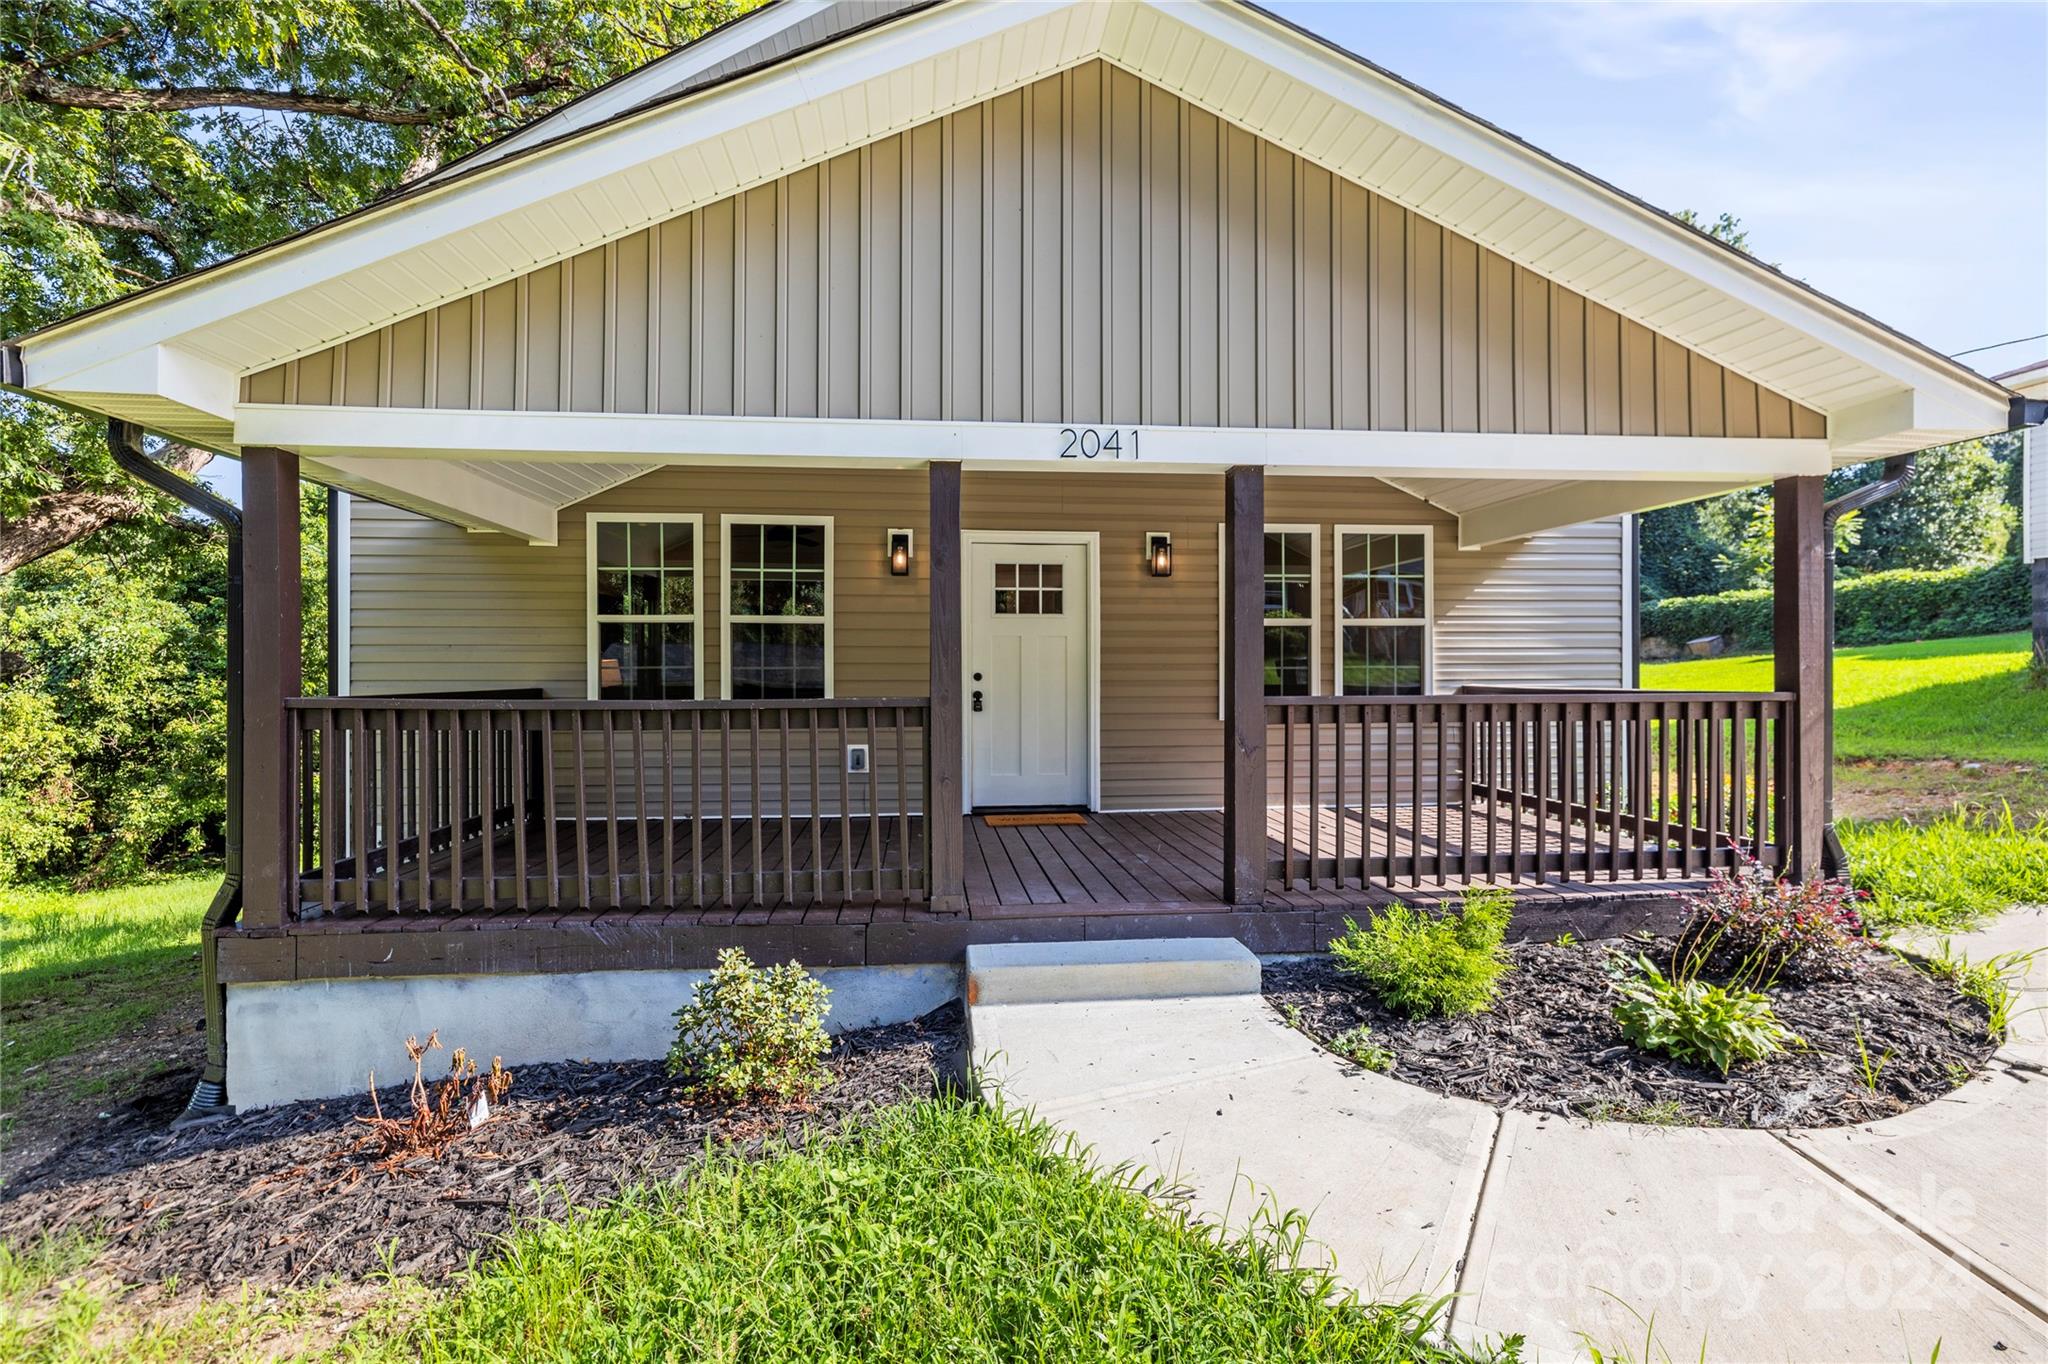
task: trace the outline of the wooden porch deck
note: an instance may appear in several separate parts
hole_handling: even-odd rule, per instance
[[[748,909],[814,909],[831,902],[850,916],[878,908],[920,907],[922,815],[877,818],[646,822],[622,819],[614,830],[590,824],[580,845],[573,822],[559,821],[551,840],[538,831],[500,831],[489,848],[473,837],[459,851],[433,851],[424,873],[436,896],[454,895],[464,908],[419,915],[420,868],[409,862],[391,875],[373,855],[366,906],[356,897],[352,866],[339,869],[337,915],[321,916],[323,874],[317,871],[300,878],[306,920],[391,916],[394,885],[398,917],[452,919],[507,911],[652,913]],[[1475,800],[1466,806],[1395,805],[1339,810],[1276,807],[1269,813],[1268,861],[1277,868],[1265,895],[1265,908],[1363,908],[1411,896],[1432,900],[1474,884],[1518,885],[1530,891],[1656,888],[1689,872],[1673,841],[1634,843],[1626,820],[1614,834],[1623,853],[1645,848],[1648,858],[1594,858],[1592,874],[1575,883],[1557,871],[1491,876],[1471,871],[1511,856],[1564,868],[1571,850],[1587,848],[1584,826]],[[1222,908],[1223,815],[1217,811],[1095,813],[1079,823],[998,827],[979,815],[963,816],[967,917],[992,919],[1044,913],[1145,913]],[[1341,841],[1343,853],[1393,870],[1384,885],[1333,876],[1327,868]],[[1662,847],[1667,873],[1653,866]],[[1313,858],[1325,868],[1311,880]]]

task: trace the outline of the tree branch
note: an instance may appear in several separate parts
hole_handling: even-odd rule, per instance
[[[12,83],[17,98],[54,107],[121,112],[165,112],[204,108],[233,107],[339,117],[381,124],[416,126],[439,124],[460,116],[461,111],[381,106],[319,92],[212,86],[119,88],[78,84],[61,80],[19,63],[5,63],[10,79],[0,81],[0,91]]]
[[[510,102],[486,73],[474,63],[465,49],[419,0],[406,0],[408,7],[443,44],[450,49],[458,63],[483,89],[487,98],[493,99],[503,113],[510,117],[513,113]]]
[[[141,519],[156,510],[152,499],[137,487],[130,485],[111,488],[61,490],[34,499],[22,516],[0,522],[0,573],[6,573],[57,551],[106,526]],[[170,445],[159,462],[188,476],[208,464],[212,453],[183,445]]]
[[[168,228],[154,220],[116,210],[68,204],[36,186],[22,185],[18,191],[23,205],[33,210],[46,213],[61,220],[109,230],[145,235],[155,240],[175,262],[180,260],[175,238]]]

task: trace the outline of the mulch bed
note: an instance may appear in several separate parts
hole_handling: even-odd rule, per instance
[[[1466,1019],[1408,1019],[1382,1006],[1366,983],[1339,973],[1327,957],[1268,965],[1263,972],[1264,997],[1284,1018],[1297,1009],[1301,1029],[1321,1044],[1362,1023],[1395,1055],[1394,1077],[1437,1092],[1529,1111],[1600,1118],[1753,1128],[1842,1126],[1892,1115],[1946,1094],[1980,1070],[1992,1052],[1983,1009],[1945,984],[1874,951],[1862,972],[1848,982],[1777,986],[1768,991],[1779,1020],[1805,1042],[1763,1063],[1741,1063],[1727,1076],[1638,1051],[1625,1042],[1611,1014],[1615,1000],[1608,968],[1617,953],[1630,962],[1638,951],[1662,968],[1671,960],[1673,941],[1664,938],[1554,944],[1522,942],[1505,949],[1512,962],[1492,1010]],[[1865,1083],[1856,1039],[1859,1029],[1873,1062],[1889,1049],[1874,1093]]]
[[[374,1146],[358,1148],[367,1129],[353,1119],[372,1112],[369,1098],[291,1104],[179,1132],[128,1125],[83,1139],[10,1180],[0,1199],[0,1237],[19,1242],[56,1229],[82,1229],[107,1241],[100,1267],[131,1284],[178,1280],[215,1287],[246,1281],[275,1285],[364,1278],[390,1267],[429,1281],[440,1281],[486,1251],[518,1221],[599,1202],[628,1185],[670,1178],[700,1162],[707,1146],[757,1153],[772,1144],[802,1145],[845,1128],[886,1105],[934,1093],[949,1073],[963,1033],[957,1003],[908,1023],[843,1033],[829,1058],[835,1081],[801,1108],[729,1108],[687,1100],[659,1062],[542,1064],[516,1068],[515,1085],[497,1117],[457,1143],[443,1160],[422,1159],[380,1171]],[[407,1085],[379,1090],[384,1114],[407,1113]],[[425,1067],[430,1083],[444,1070],[446,1053],[434,1052]]]

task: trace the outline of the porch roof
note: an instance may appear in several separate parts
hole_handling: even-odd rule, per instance
[[[334,345],[1086,61],[1102,59],[1442,226],[1825,416],[1826,441],[1746,441],[1784,456],[1769,470],[1723,461],[1718,441],[1692,438],[1592,477],[1562,462],[1546,473],[1544,446],[1498,441],[1498,462],[1383,461],[1382,433],[1323,433],[1351,443],[1326,459],[1389,478],[1450,511],[1481,518],[1472,541],[1669,501],[1679,481],[1689,496],[2002,429],[2010,393],[1996,383],[1368,63],[1247,4],[1133,0],[1129,3],[804,5],[787,0],[541,121],[407,192],[332,223],[20,338],[7,377],[25,390],[218,449],[277,442],[319,461],[337,442],[237,399],[243,377]],[[380,444],[351,429],[352,467],[325,458],[310,474],[481,528],[531,534],[556,509],[611,484],[696,437],[670,433],[651,447],[592,434],[573,456],[546,451],[531,413],[515,416],[522,433],[460,445],[413,440]],[[804,453],[815,434],[767,426],[728,444],[794,439],[775,454]],[[537,453],[573,469],[514,471],[502,457]],[[300,418],[330,431],[344,415],[330,408]],[[1043,430],[1019,428],[1015,440],[1043,441]]]

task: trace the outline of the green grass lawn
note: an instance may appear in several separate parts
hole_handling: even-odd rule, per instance
[[[198,949],[200,918],[221,880],[217,874],[184,877],[86,893],[0,886],[0,1064],[0,1114],[12,1114],[21,1098],[45,1088],[51,1077],[40,1067],[139,1031],[168,1009],[195,1009],[199,982]],[[75,1078],[74,1085],[105,1085],[109,1076]]]
[[[1096,1169],[1048,1126],[957,1098],[899,1104],[841,1138],[755,1158],[719,1152],[684,1180],[635,1190],[598,1209],[526,1226],[446,1293],[398,1280],[348,1329],[300,1292],[260,1302],[225,1300],[199,1321],[188,1315],[122,1327],[123,1307],[87,1286],[56,1288],[90,1253],[68,1244],[0,1255],[0,1349],[15,1358],[44,1360],[241,1358],[252,1341],[344,1358],[381,1361],[891,1361],[1342,1361],[1445,1364],[1482,1358],[1440,1343],[1442,1302],[1364,1303],[1297,1261],[1307,1233],[1299,1216],[1276,1218],[1228,1240]],[[36,1290],[62,1307],[5,1319]]]
[[[2029,641],[2024,632],[1837,650],[1835,675],[1837,758],[1847,761],[1895,758],[2048,763],[2048,690],[2028,686]],[[1642,686],[1660,690],[1772,690],[1772,658],[1766,654],[1643,665]]]
[[[1903,818],[1842,818],[1838,825],[1857,885],[1871,893],[1871,918],[1881,926],[1908,924],[1955,929],[2016,903],[2048,901],[2048,717],[2048,691],[2029,684],[2029,637],[2016,633],[1838,650],[1836,654],[1836,808],[1845,815],[1861,808],[1903,813]],[[1748,655],[1643,666],[1643,686],[1669,690],[1771,690],[1771,656]]]

